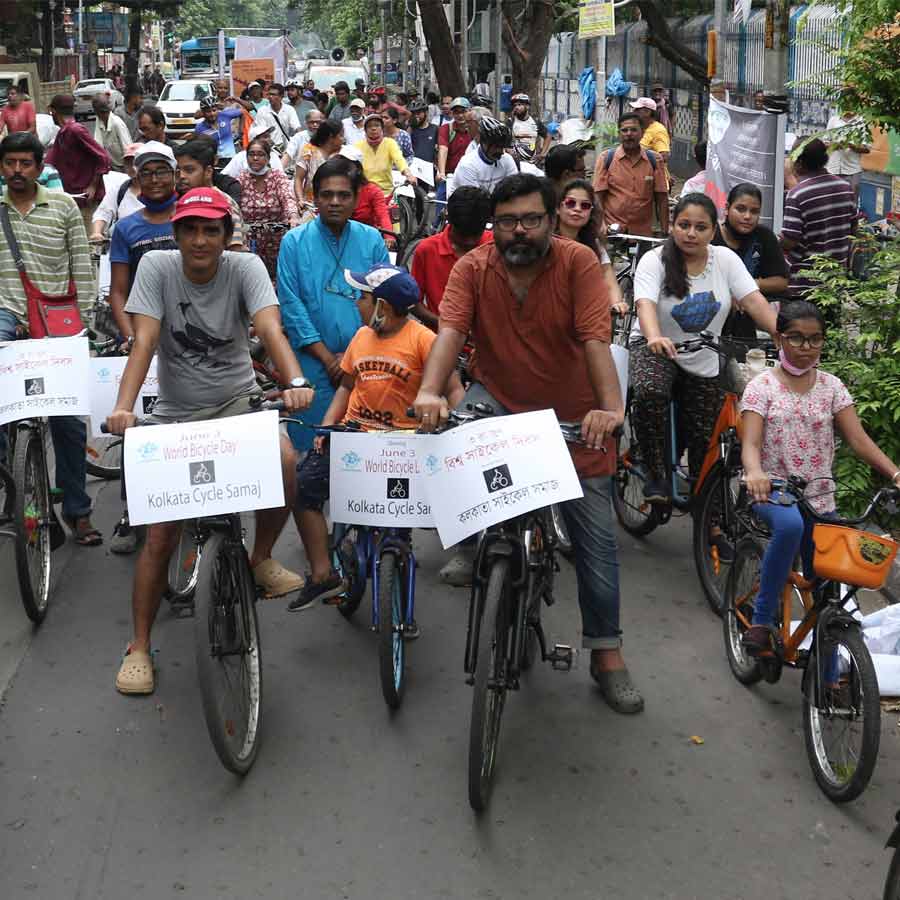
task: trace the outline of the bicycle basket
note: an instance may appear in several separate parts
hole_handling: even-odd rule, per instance
[[[892,540],[878,535],[844,526],[816,524],[813,530],[813,538],[815,547],[813,568],[817,577],[830,579],[858,587],[870,589],[880,589],[885,583],[898,550],[898,544]]]

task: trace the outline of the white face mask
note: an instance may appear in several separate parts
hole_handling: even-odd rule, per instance
[[[380,333],[384,326],[386,319],[382,306],[382,299],[376,299],[374,304],[373,313],[368,324],[376,333]]]
[[[266,174],[270,171],[270,166],[267,161],[263,166],[259,168],[255,168],[248,163],[248,166],[252,174],[259,176],[262,176]]]

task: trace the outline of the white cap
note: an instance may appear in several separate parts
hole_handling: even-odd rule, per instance
[[[340,155],[352,161],[361,163],[363,159],[362,151],[354,145],[345,145],[341,147],[338,155]]]
[[[640,97],[629,103],[632,109],[636,109],[645,108],[656,112],[657,104],[652,98],[646,97]]]
[[[274,129],[274,124],[266,124],[265,122],[255,121],[251,126],[249,130],[249,139],[252,140]]]
[[[157,141],[150,141],[141,145],[140,149],[134,154],[134,164],[135,170],[138,170],[145,164],[152,161],[162,161],[167,163],[174,171],[176,167],[176,162],[172,149],[167,145]]]

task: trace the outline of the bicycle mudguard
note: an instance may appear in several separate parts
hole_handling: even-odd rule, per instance
[[[734,428],[739,433],[740,416],[738,410],[737,399],[735,395],[727,393],[714,427],[703,463],[694,488],[694,495],[699,494],[706,478],[713,467],[720,458],[720,436],[730,428]]]

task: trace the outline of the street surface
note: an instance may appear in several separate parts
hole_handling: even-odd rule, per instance
[[[0,548],[0,672],[6,692],[0,719],[0,897],[69,900],[250,897],[354,900],[418,898],[701,898],[705,900],[873,900],[879,898],[890,855],[883,848],[900,801],[900,735],[896,714],[884,714],[880,764],[865,795],[849,807],[832,806],[814,784],[803,747],[798,674],[787,672],[779,686],[740,687],[727,670],[719,622],[706,609],[693,569],[686,519],[678,520],[641,543],[621,534],[625,655],[647,700],[644,714],[626,719],[608,710],[590,681],[586,655],[569,674],[538,665],[506,703],[495,793],[488,813],[476,819],[467,803],[467,743],[471,693],[461,672],[468,591],[438,586],[435,577],[443,556],[435,535],[417,532],[420,571],[417,613],[423,637],[409,647],[410,673],[404,707],[392,716],[380,698],[375,641],[366,626],[368,600],[351,624],[323,606],[291,616],[282,600],[260,603],[264,676],[263,739],[255,767],[243,782],[222,769],[206,734],[196,679],[191,620],[173,618],[164,608],[156,631],[158,691],[148,698],[119,697],[112,684],[129,631],[132,558],[114,557],[104,548],[64,548],[54,558],[55,590],[46,622],[33,637],[20,608],[8,548]],[[580,644],[572,569],[564,562],[555,605],[544,617],[552,640]],[[118,484],[98,484],[96,523],[108,537],[119,513]],[[294,569],[304,566],[292,522],[279,545],[277,558]]]

